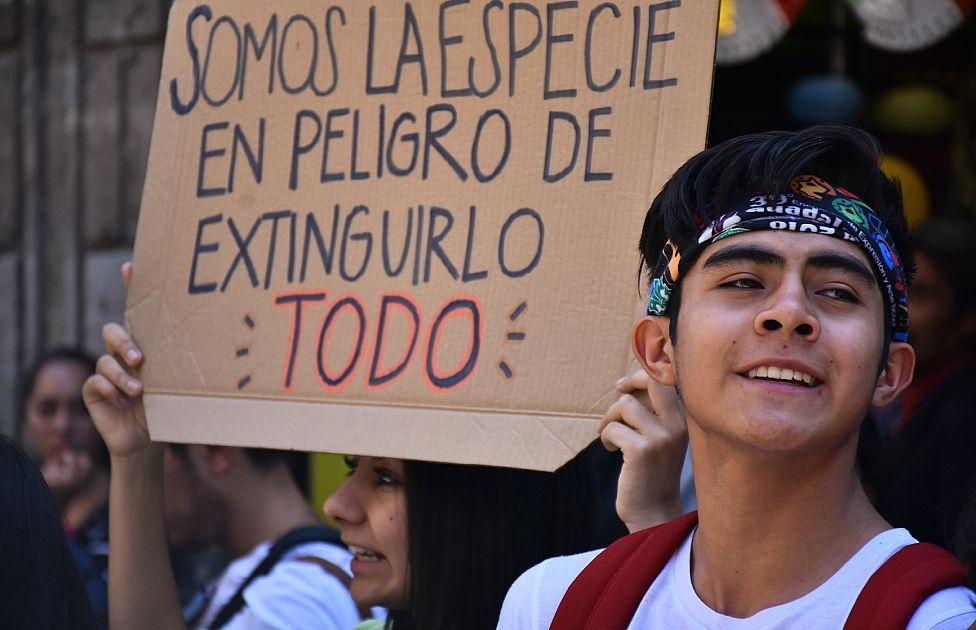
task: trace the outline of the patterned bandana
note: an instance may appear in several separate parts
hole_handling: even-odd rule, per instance
[[[651,275],[647,315],[663,315],[667,313],[669,298],[680,277],[710,244],[736,234],[765,230],[782,230],[801,233],[822,234],[852,242],[862,248],[873,265],[879,282],[894,341],[907,341],[908,331],[907,288],[905,274],[888,230],[871,208],[852,193],[840,187],[836,187],[813,175],[800,175],[791,180],[789,193],[773,196],[754,196],[711,221],[696,239],[691,236],[682,243],[667,242]]]

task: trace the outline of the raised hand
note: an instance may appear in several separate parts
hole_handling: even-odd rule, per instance
[[[103,327],[102,336],[106,353],[98,359],[96,373],[87,379],[83,388],[83,398],[87,408],[112,457],[123,457],[143,451],[151,445],[142,402],[142,383],[132,375],[143,360],[143,354],[122,326],[111,322]],[[127,286],[131,270],[131,263],[125,263],[121,271],[123,280]]]
[[[664,522],[680,515],[679,496],[680,476],[688,441],[687,432],[679,399],[673,387],[662,385],[641,370],[618,381],[616,388],[622,395],[609,409],[600,424],[601,441],[609,451],[622,450],[624,462],[618,481],[616,508],[618,515],[631,533]]]

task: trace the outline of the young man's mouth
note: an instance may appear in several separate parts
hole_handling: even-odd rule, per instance
[[[770,381],[794,385],[807,388],[814,388],[823,382],[808,373],[800,370],[769,365],[762,365],[751,369],[743,375],[751,379]]]

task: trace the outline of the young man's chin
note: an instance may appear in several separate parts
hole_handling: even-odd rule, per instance
[[[795,457],[820,453],[831,454],[835,453],[851,440],[857,440],[859,423],[841,423],[835,418],[830,420],[804,415],[768,412],[746,416],[730,415],[715,423],[698,423],[704,433],[711,433],[734,448],[750,455]]]

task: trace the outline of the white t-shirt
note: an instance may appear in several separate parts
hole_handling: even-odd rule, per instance
[[[360,621],[356,606],[345,586],[320,566],[311,562],[295,560],[300,557],[313,556],[321,558],[348,573],[351,556],[346,550],[335,545],[319,542],[311,542],[295,546],[279,560],[268,574],[254,580],[243,592],[246,606],[224,626],[229,630],[349,630]],[[208,628],[212,620],[267,554],[271,545],[269,541],[258,545],[247,555],[231,562],[218,580],[212,599],[201,619],[200,628]]]
[[[697,595],[691,583],[691,533],[654,581],[642,600],[629,627],[646,628],[729,630],[747,630],[777,628],[842,628],[859,593],[871,575],[889,558],[904,546],[916,542],[905,529],[893,529],[877,534],[831,577],[817,588],[796,600],[763,610],[748,618],[735,618],[712,611]],[[519,577],[509,590],[502,608],[498,630],[548,629],[565,592],[581,571],[600,551],[594,551],[576,555],[559,557],[544,561]],[[962,586],[938,591],[924,601],[910,621],[907,630],[963,630],[976,621],[976,594]]]

